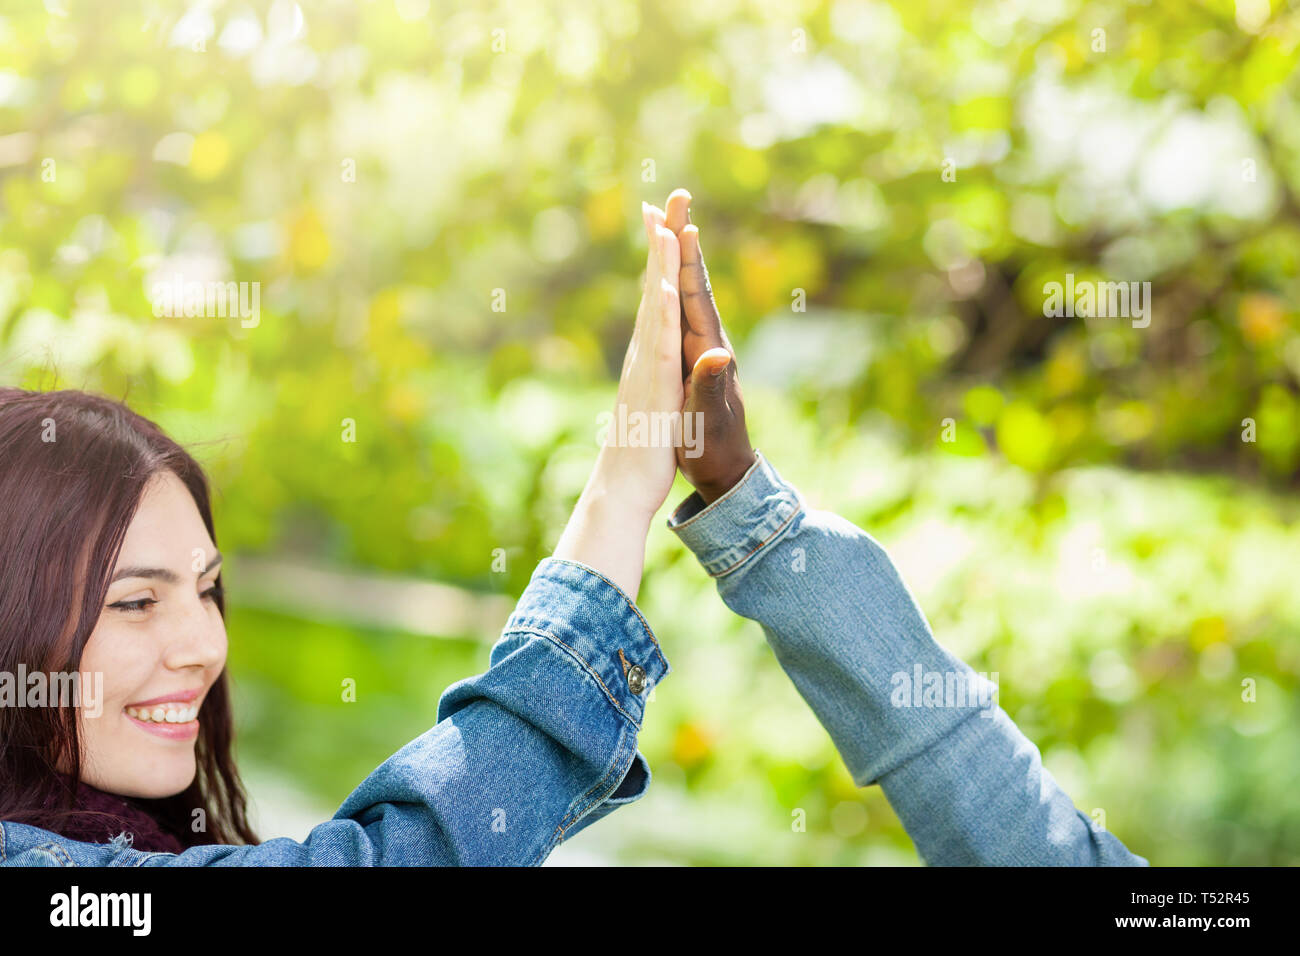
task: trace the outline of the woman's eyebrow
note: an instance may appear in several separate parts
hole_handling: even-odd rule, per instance
[[[111,579],[110,584],[126,578],[149,578],[158,579],[171,584],[180,584],[180,577],[170,569],[142,567],[126,567],[118,570]],[[209,565],[195,576],[200,578],[222,563],[222,555],[218,551]]]

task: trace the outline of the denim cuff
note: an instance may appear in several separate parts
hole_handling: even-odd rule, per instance
[[[742,566],[767,546],[779,538],[803,507],[802,499],[796,489],[783,479],[756,448],[756,461],[737,484],[705,508],[702,499],[696,491],[682,503],[668,520],[667,525],[696,556],[706,571],[714,578],[724,577]]]
[[[647,622],[625,592],[601,573],[579,562],[549,557],[540,562],[503,631],[503,635],[525,632],[540,635],[559,645],[595,678],[613,705],[639,730],[650,691],[671,669]]]

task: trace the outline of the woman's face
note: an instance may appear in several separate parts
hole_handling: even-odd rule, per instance
[[[97,718],[81,713],[82,781],[102,790],[126,796],[157,798],[178,794],[190,785],[196,773],[195,749],[205,696],[224,668],[227,650],[225,624],[212,594],[221,559],[187,488],[173,472],[163,471],[152,480],[127,531],[99,619],[83,651],[80,671],[103,674],[103,710]]]

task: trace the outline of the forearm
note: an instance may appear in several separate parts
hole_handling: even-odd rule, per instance
[[[630,504],[602,469],[604,451],[581,495],[552,555],[558,559],[572,560],[601,572],[635,601],[643,571],[646,539],[653,514],[649,511]]]
[[[935,642],[927,621],[883,548],[865,532],[834,514],[807,510],[796,491],[761,459],[744,481],[712,506],[674,526],[718,582],[720,595],[735,612],[761,623],[779,662],[828,731],[858,786],[879,782],[927,863],[1141,863],[1113,837],[1092,827],[1042,767],[1037,750],[991,699],[992,685]]]
[[[937,865],[1135,866],[1148,863],[1078,809],[1042,764],[1038,749],[1019,730],[999,706],[984,714],[973,715],[951,729],[941,742],[917,754],[880,777],[880,785],[924,860]]]

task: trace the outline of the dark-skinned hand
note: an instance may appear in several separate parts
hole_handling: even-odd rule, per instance
[[[704,431],[695,437],[703,449],[699,457],[689,457],[690,448],[679,445],[676,451],[678,467],[708,505],[734,486],[757,460],[747,432],[736,356],[725,332],[714,300],[700,246],[698,227],[689,222],[690,193],[681,188],[670,194],[664,224],[678,236],[681,252],[680,283],[682,343],[682,369],[685,398],[684,414],[702,413]]]

